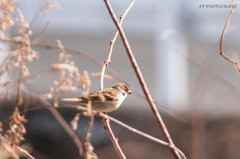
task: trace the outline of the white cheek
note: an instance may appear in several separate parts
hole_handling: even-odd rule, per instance
[[[120,94],[119,102],[122,103],[122,101],[126,98],[127,94],[125,93],[124,95]]]

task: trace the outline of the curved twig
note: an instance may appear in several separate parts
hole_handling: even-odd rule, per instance
[[[102,68],[100,82],[100,90],[103,90],[104,86],[103,87],[104,76],[106,68],[107,68],[111,61],[111,57],[113,48],[114,45],[116,40],[119,33],[118,29],[117,28],[113,38],[110,42],[109,52],[108,55],[107,60],[103,63]],[[120,16],[120,19],[119,24],[121,25],[125,17],[133,5],[135,1],[136,0],[132,0],[130,4],[122,16]]]
[[[224,54],[223,49],[223,41],[224,35],[229,24],[230,20],[235,8],[234,5],[234,4],[238,4],[240,3],[233,0],[232,3],[232,8],[229,15],[223,30],[221,35],[220,42],[220,55],[224,57],[225,59],[229,61],[235,65],[236,65],[237,68],[240,73],[240,66],[238,62],[230,58]]]

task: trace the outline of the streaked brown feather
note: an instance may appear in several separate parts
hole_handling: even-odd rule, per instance
[[[72,101],[82,106],[86,107],[89,101],[90,100],[92,104],[92,108],[95,110],[97,110],[103,112],[110,112],[116,110],[121,104],[123,100],[124,100],[127,94],[131,94],[131,92],[126,85],[127,84],[122,83],[116,84],[111,88],[104,89],[103,91],[98,91],[90,93],[87,97],[71,98],[73,99]],[[65,97],[64,101],[69,101],[72,99],[66,99]],[[125,97],[123,97],[124,95]]]

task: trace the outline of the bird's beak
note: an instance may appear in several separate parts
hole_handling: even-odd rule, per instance
[[[128,94],[132,94],[132,90],[131,92],[129,89]]]

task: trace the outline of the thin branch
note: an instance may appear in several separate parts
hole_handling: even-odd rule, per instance
[[[15,107],[15,109],[18,109],[19,105],[21,105],[23,101],[21,100],[23,100],[21,94],[21,88],[22,80],[21,80],[23,75],[23,71],[24,59],[21,53],[18,55],[21,56],[22,60],[21,62],[21,66],[19,70],[19,75],[17,89],[17,97]]]
[[[181,150],[174,146],[164,141],[152,136],[145,133],[130,126],[112,117],[102,113],[98,111],[92,110],[91,112],[96,115],[104,119],[108,119],[117,124],[125,128],[130,131],[146,138],[154,142],[161,144],[161,145],[170,147],[175,149],[183,156],[185,156],[182,158],[186,158],[186,157]],[[58,108],[76,109],[77,110],[87,111],[87,108],[81,107],[82,106],[78,106],[71,104],[60,104]],[[41,109],[50,107],[53,105],[46,105],[42,106],[36,106],[29,109],[28,108],[29,113],[31,111],[41,110]]]
[[[109,122],[108,118],[104,119],[103,118],[104,125],[108,133],[113,144],[116,151],[117,151],[118,155],[121,159],[126,159],[126,157],[121,148],[118,142],[118,140],[115,136],[112,130],[110,124],[110,120]]]
[[[109,119],[119,125],[135,133],[148,139],[161,144],[165,146],[167,146],[174,149],[180,153],[184,159],[186,158],[186,157],[182,151],[173,145],[170,144],[166,142],[152,136],[147,134],[132,127],[112,117],[96,111],[96,115],[100,116],[100,117]]]
[[[232,8],[229,15],[225,25],[223,31],[221,35],[220,42],[220,55],[224,57],[225,59],[229,61],[235,65],[236,65],[237,68],[240,73],[240,66],[238,62],[230,58],[224,54],[223,49],[223,41],[224,35],[229,24],[230,20],[235,8],[234,5],[234,4],[238,4],[240,3],[233,0],[232,3]]]
[[[22,65],[21,63],[21,67],[19,71],[19,75],[17,89],[17,94],[15,106],[15,108],[16,110],[19,106],[20,105],[22,104],[21,89],[22,79],[21,81],[22,77]]]
[[[176,147],[171,145],[168,143],[152,136],[145,133],[134,128],[133,128],[130,126],[112,117],[106,115],[107,118],[119,125],[135,133],[148,139],[161,144],[165,146],[171,147],[172,148],[177,150],[175,151],[177,151],[183,156],[185,156],[182,158],[186,158],[186,157],[182,151]],[[97,113],[96,115],[100,115],[98,116],[103,117],[105,116],[102,116],[106,114],[102,114],[98,112]]]
[[[38,95],[34,93],[30,93],[30,96],[35,99],[40,103],[44,105],[51,105],[50,107],[47,107],[48,109],[52,114],[58,121],[69,135],[73,140],[79,151],[79,155],[82,156],[83,154],[83,147],[81,142],[77,135],[75,133],[64,119],[55,108],[46,100]]]
[[[32,42],[35,43],[40,41],[47,32],[51,24],[51,20],[48,20],[47,24],[46,24],[42,30]]]
[[[162,131],[166,141],[169,142],[170,145],[174,146],[174,144],[166,127],[155,105],[147,87],[145,83],[145,81],[139,68],[131,49],[128,41],[124,32],[120,24],[119,24],[115,14],[108,0],[104,0],[105,3],[111,17],[116,26],[119,31],[121,38],[126,50],[128,56],[134,70],[139,81],[143,91],[150,106],[157,122]],[[178,151],[174,150],[176,149],[171,148],[172,151],[176,158],[180,159],[182,158]]]
[[[29,91],[26,90],[25,93],[25,99],[24,103],[25,101],[24,106],[22,113],[23,116],[25,116],[27,112],[29,105],[30,98]]]
[[[110,66],[112,52],[113,48],[114,45],[116,40],[119,33],[119,32],[117,28],[113,38],[110,42],[110,44],[107,60],[103,63],[102,68],[100,82],[100,90],[103,90],[104,86],[103,84],[104,80],[104,76],[106,68],[106,66],[107,68],[109,64]],[[129,11],[132,7],[135,1],[136,0],[132,0],[130,4],[122,16],[120,16],[120,19],[119,24],[121,25],[124,19]]]
[[[117,28],[113,38],[110,42],[109,52],[108,55],[107,60],[103,63],[102,68],[100,82],[100,90],[103,90],[104,86],[103,84],[104,80],[104,76],[106,68],[107,68],[111,61],[111,57],[113,48],[114,45],[116,40],[119,33],[118,29]],[[110,121],[108,120],[103,120],[103,122],[108,133],[116,151],[117,151],[118,156],[122,159],[126,159],[126,157],[121,148],[118,142],[118,140],[115,136],[112,130],[110,125]],[[120,25],[121,25],[125,17],[133,5],[135,0],[132,0],[132,1],[122,16],[120,16],[120,22],[119,20]]]
[[[88,118],[90,118],[88,126],[86,133],[84,137],[84,141],[87,142],[91,141],[90,140],[91,132],[94,122],[94,115],[92,115]]]
[[[43,14],[44,11],[47,12],[45,11],[51,8],[54,8],[58,10],[61,8],[59,4],[57,3],[59,2],[43,2],[36,12],[35,13],[30,22],[30,26],[32,26],[36,21],[38,17],[42,14]]]

